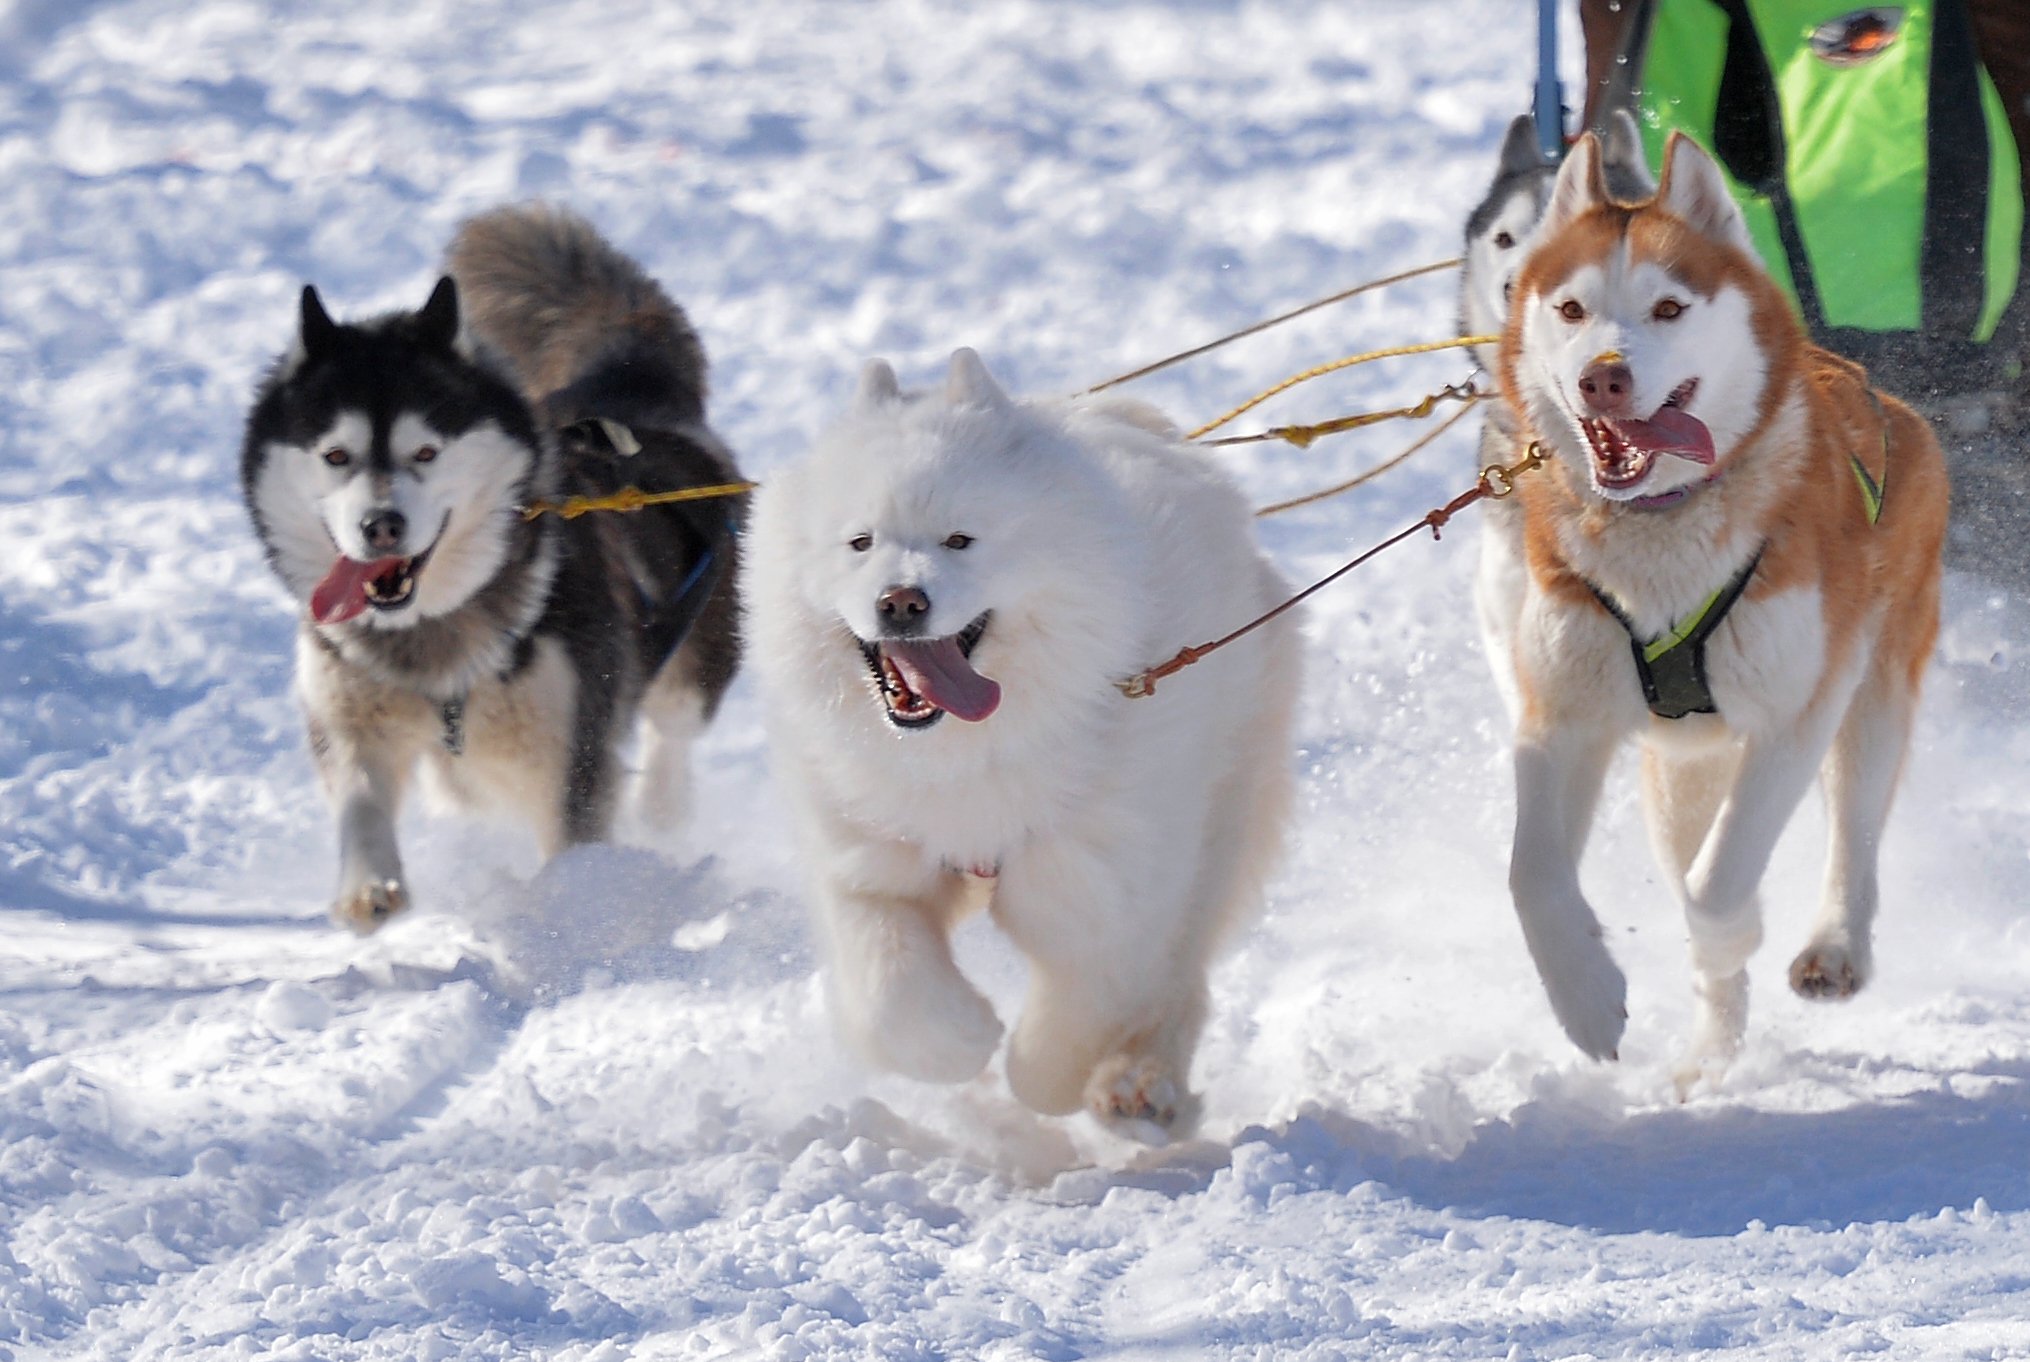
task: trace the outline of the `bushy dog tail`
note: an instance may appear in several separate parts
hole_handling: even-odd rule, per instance
[[[446,266],[458,286],[463,320],[472,337],[502,358],[549,422],[558,428],[589,417],[602,417],[633,426],[670,430],[704,422],[706,361],[702,345],[683,312],[635,262],[609,245],[586,219],[555,205],[533,203],[496,209],[463,222],[449,247]]]

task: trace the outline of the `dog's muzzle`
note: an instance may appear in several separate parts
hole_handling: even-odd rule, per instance
[[[386,555],[366,562],[341,555],[313,589],[310,602],[311,614],[318,624],[337,624],[354,618],[369,608],[388,614],[407,608],[414,596],[418,580],[448,525],[448,512],[430,546],[418,554],[406,556]]]
[[[987,718],[999,704],[1000,685],[972,669],[970,657],[986,631],[992,612],[984,612],[957,634],[936,639],[891,638],[877,641],[857,640],[889,722],[902,730],[923,730],[936,723],[948,712],[973,723]]]

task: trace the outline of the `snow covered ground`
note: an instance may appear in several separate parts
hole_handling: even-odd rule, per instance
[[[308,278],[342,314],[420,303],[454,222],[502,199],[549,195],[585,211],[687,304],[715,359],[714,421],[759,477],[794,456],[877,352],[921,383],[956,344],[975,344],[1010,387],[1063,391],[1350,282],[1447,255],[1530,78],[1531,8],[1515,0],[1216,3],[642,0],[17,0],[0,11],[0,1250],[0,1358],[1315,1358],[2030,1356],[2030,610],[1959,576],[1886,860],[1879,983],[1847,1006],[1805,1005],[1781,981],[1816,897],[1819,813],[1808,807],[1777,855],[1749,1050],[1722,1090],[1675,1103],[1665,1069],[1691,1017],[1682,931],[1649,859],[1625,768],[1610,789],[1586,874],[1632,984],[1621,1063],[1583,1062],[1557,1032],[1515,929],[1504,886],[1510,800],[1497,703],[1469,623],[1472,529],[1400,548],[1318,602],[1300,739],[1301,815],[1267,915],[1223,966],[1197,1075],[1209,1112],[1202,1138],[1154,1152],[1023,1111],[995,1075],[949,1091],[864,1073],[831,1043],[751,692],[741,687],[698,753],[699,818],[679,847],[581,849],[540,872],[512,831],[423,820],[409,842],[424,909],[364,943],[324,924],[333,843],[286,690],[290,612],[248,533],[235,478],[239,419]],[[1179,418],[1203,418],[1294,368],[1369,345],[1452,334],[1444,277],[1360,299],[1143,385]],[[1293,576],[1311,576],[1465,484],[1472,440],[1464,425],[1413,464],[1357,495],[1264,522],[1265,541]],[[1390,429],[1295,450],[1255,446],[1231,464],[1265,502],[1342,477],[1402,443]],[[1312,419],[1422,392],[1464,371],[1447,355],[1362,369],[1287,397],[1270,417]],[[1005,1010],[1020,993],[1020,964],[978,923],[961,955]]]

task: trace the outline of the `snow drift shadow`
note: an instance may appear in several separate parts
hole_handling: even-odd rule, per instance
[[[1502,1121],[1484,1123],[1455,1158],[1404,1150],[1400,1138],[1347,1115],[1315,1108],[1276,1132],[1254,1128],[1236,1137],[1235,1147],[1259,1140],[1282,1152],[1320,1184],[1346,1187],[1374,1179],[1430,1208],[1539,1220],[1612,1233],[1651,1231],[1693,1236],[1731,1236],[1755,1221],[1822,1228],[1934,1215],[1943,1207],[1969,1208],[1982,1198],[1996,1211],[2030,1210],[2030,1181],[2022,1167],[2030,1140],[2030,1064],[1995,1064],[1970,1071],[1985,1091],[1970,1098],[1945,1090],[1827,1112],[1777,1112],[1690,1106],[1611,1119],[1563,1098],[1530,1102]]]

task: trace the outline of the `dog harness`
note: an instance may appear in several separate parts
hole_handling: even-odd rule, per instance
[[[723,572],[738,526],[731,514],[722,512],[709,521],[687,505],[677,511],[706,541],[703,551],[666,602],[654,600],[637,580],[636,589],[646,608],[664,610],[663,628],[673,636],[651,670],[658,668],[680,647],[703,612]],[[559,434],[591,448],[605,447],[621,458],[637,455],[644,447],[632,428],[608,418],[588,418],[565,428]],[[463,756],[466,744],[466,696],[462,695],[440,703],[441,746],[451,757]],[[533,641],[525,635],[516,638],[515,660],[501,678],[505,681],[521,671],[533,657]]]
[[[1889,448],[1889,422],[1879,396],[1872,386],[1865,390],[1875,412],[1880,429],[1883,472],[1879,481],[1871,472],[1859,455],[1851,450],[1848,455],[1851,468],[1862,496],[1864,515],[1871,528],[1877,523],[1882,510],[1888,474]]]
[[[1736,575],[1658,637],[1646,641],[1638,635],[1630,617],[1610,593],[1588,580],[1587,585],[1604,608],[1630,635],[1633,659],[1649,710],[1658,717],[1676,720],[1689,714],[1718,712],[1708,684],[1705,659],[1706,643],[1743,592],[1759,564],[1763,551],[1760,547]]]
[[[462,756],[465,748],[464,716],[466,700],[462,697],[442,702],[439,707],[443,729],[441,742],[448,754],[454,757]]]
[[[1656,639],[1642,640],[1627,613],[1608,591],[1589,580],[1585,583],[1601,604],[1630,636],[1633,658],[1648,707],[1658,717],[1675,720],[1688,714],[1718,712],[1707,681],[1704,645],[1746,588],[1767,545],[1762,546],[1732,578]],[[1878,480],[1858,454],[1849,450],[1849,465],[1861,494],[1863,514],[1871,527],[1877,523],[1883,508],[1888,472],[1888,420],[1877,395],[1871,387],[1866,392],[1875,409],[1881,431],[1884,473]]]

